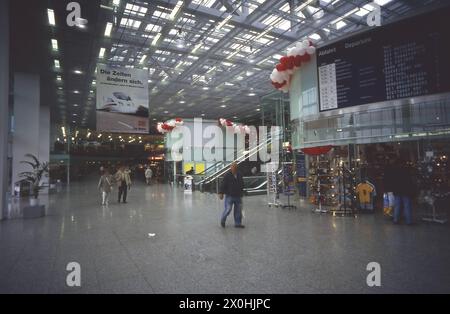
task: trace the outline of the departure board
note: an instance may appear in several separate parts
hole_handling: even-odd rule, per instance
[[[437,11],[414,17],[398,22],[372,29],[368,31],[320,48],[317,52],[317,56],[320,104],[320,111],[326,111],[367,104],[446,92],[450,92],[450,6]]]

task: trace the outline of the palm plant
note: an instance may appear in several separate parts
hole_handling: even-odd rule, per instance
[[[25,157],[30,159],[33,161],[21,161],[21,163],[27,164],[32,167],[32,171],[28,171],[20,173],[19,177],[23,178],[20,182],[26,182],[30,183],[31,187],[31,195],[36,199],[38,198],[40,190],[41,190],[45,187],[41,185],[42,178],[48,176],[49,168],[49,163],[47,162],[41,163],[37,158],[37,157],[31,154],[26,154]]]

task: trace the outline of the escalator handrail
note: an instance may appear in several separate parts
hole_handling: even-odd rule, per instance
[[[229,169],[232,163],[234,162],[238,164],[242,163],[247,158],[254,155],[255,154],[265,146],[269,145],[272,141],[271,137],[268,137],[264,142],[259,144],[255,147],[253,148],[249,151],[245,151],[246,153],[239,157],[235,160],[227,165],[223,168],[204,179],[198,182],[197,184],[205,184],[209,183],[213,181],[217,178],[226,173]],[[214,177],[211,179],[209,178]]]

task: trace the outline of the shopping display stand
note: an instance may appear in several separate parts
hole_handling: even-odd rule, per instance
[[[353,193],[349,192],[353,189],[350,180],[346,180],[347,175],[350,178],[352,174],[351,174],[350,170],[346,168],[342,164],[340,171],[339,189],[339,193],[342,193],[342,197],[339,197],[339,204],[337,209],[330,210],[333,216],[346,217],[356,217],[353,204],[354,197]],[[350,202],[347,201],[349,198]]]
[[[266,165],[267,183],[267,203],[269,207],[278,207],[281,205],[278,200],[278,190],[277,171],[278,167],[274,164],[270,163]]]
[[[291,204],[290,201],[291,194],[292,195],[294,195],[293,191],[289,189],[285,192],[285,194],[288,198],[288,202],[287,204],[282,206],[283,209],[287,208],[288,209],[297,209],[297,207],[296,206]]]
[[[292,205],[290,199],[294,194],[295,189],[294,185],[293,168],[293,163],[291,162],[284,162],[283,165],[283,174],[282,172],[283,178],[283,194],[288,197],[287,204],[282,205],[283,210],[284,209],[297,209],[296,205]]]
[[[327,213],[328,211],[322,207],[322,203],[321,186],[321,182],[319,177],[317,185],[317,197],[318,207],[312,211],[316,212],[314,213]]]
[[[428,222],[435,223],[444,224],[448,222],[448,219],[442,217],[437,214],[436,203],[436,197],[432,196],[429,196],[428,200],[429,200],[428,204],[430,205],[431,209],[431,214],[429,215],[424,216],[422,219],[423,221]]]

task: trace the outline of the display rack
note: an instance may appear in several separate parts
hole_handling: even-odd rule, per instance
[[[355,172],[347,168],[343,164],[339,166],[338,174],[338,193],[339,197],[338,206],[332,210],[333,215],[344,216],[355,216],[355,198],[356,200],[355,191],[356,181],[355,176]]]
[[[419,186],[421,190],[420,197],[420,201],[424,207],[428,209],[428,213],[424,214],[422,218],[423,221],[435,223],[444,224],[448,222],[448,216],[438,212],[440,207],[446,207],[450,199],[450,192],[448,192],[449,180],[449,157],[445,154],[439,154],[433,151],[427,152],[423,161],[419,163]]]
[[[283,164],[283,194],[288,197],[287,198],[287,204],[282,204],[282,208],[292,209],[296,209],[297,207],[290,202],[290,197],[295,194],[295,185],[293,167],[293,163],[291,162],[286,162],[284,163]]]
[[[281,205],[279,201],[278,182],[278,177],[277,173],[278,171],[278,167],[274,164],[267,164],[266,168],[267,182],[267,203],[269,207],[278,207]]]

